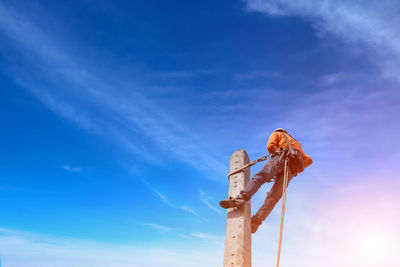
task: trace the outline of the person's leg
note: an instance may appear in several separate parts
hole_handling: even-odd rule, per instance
[[[279,155],[275,155],[263,166],[259,172],[255,174],[246,186],[244,190],[240,192],[243,193],[247,196],[248,200],[249,199],[256,193],[263,183],[269,182],[275,177],[282,173],[282,164],[279,163]]]
[[[255,233],[261,224],[269,215],[279,200],[281,199],[283,191],[283,185],[284,179],[283,174],[276,179],[276,180],[271,189],[268,193],[266,198],[263,204],[252,218],[252,233]],[[290,182],[293,177],[289,177],[288,184],[288,186]]]
[[[279,163],[279,155],[275,155],[264,165],[258,173],[253,176],[253,177],[246,186],[244,190],[241,191],[239,195],[234,198],[230,197],[221,201],[220,206],[226,209],[234,207],[239,207],[245,204],[257,191],[265,182],[269,182],[273,178],[281,173],[282,173],[282,164]]]

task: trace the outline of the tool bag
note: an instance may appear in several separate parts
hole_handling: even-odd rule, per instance
[[[287,136],[284,132],[281,132],[289,148],[287,151],[283,152],[285,157],[289,159],[289,165],[291,173],[293,176],[297,176],[297,174],[303,172],[305,167],[303,158],[301,154],[298,150],[293,148]]]

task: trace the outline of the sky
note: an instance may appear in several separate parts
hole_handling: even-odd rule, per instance
[[[392,0],[372,1],[294,0],[168,1],[79,0],[61,1],[31,0],[2,0],[0,4],[0,185],[0,256],[2,267],[165,266],[222,266],[227,212],[217,205],[220,200],[227,197],[229,157],[236,150],[244,148],[252,160],[265,155],[268,137],[275,128],[285,128],[301,143],[304,150],[315,162],[291,182],[288,189],[281,266],[318,267],[399,266],[400,144],[397,139],[399,135],[400,91],[400,2]],[[253,237],[252,259],[254,267],[275,265],[281,208],[279,204]],[[271,185],[266,183],[252,199],[253,214],[260,207]],[[253,174],[263,166],[259,164],[250,169]]]

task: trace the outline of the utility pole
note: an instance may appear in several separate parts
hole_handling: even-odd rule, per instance
[[[249,200],[243,207],[235,209],[231,208],[227,210],[227,218],[225,243],[224,262],[223,267],[251,267],[251,205]],[[250,167],[241,172],[234,174],[229,177],[229,196],[233,197],[237,196],[240,192],[250,180]],[[249,157],[244,149],[240,149],[232,154],[230,158],[230,173],[249,163]]]

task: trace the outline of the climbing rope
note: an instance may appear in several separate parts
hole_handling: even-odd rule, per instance
[[[271,155],[266,155],[264,156],[259,158],[249,163],[238,169],[234,171],[229,174],[228,175],[228,180],[231,175],[232,175],[240,172],[247,168],[252,166],[258,163],[259,162],[264,161],[271,157]]]
[[[284,221],[285,210],[286,200],[286,195],[289,177],[289,161],[287,157],[285,160],[284,179],[283,186],[283,190],[282,197],[283,197],[282,201],[282,205],[281,218],[280,225],[279,242],[278,249],[277,262],[276,267],[279,267],[281,250],[282,240],[283,229]]]

